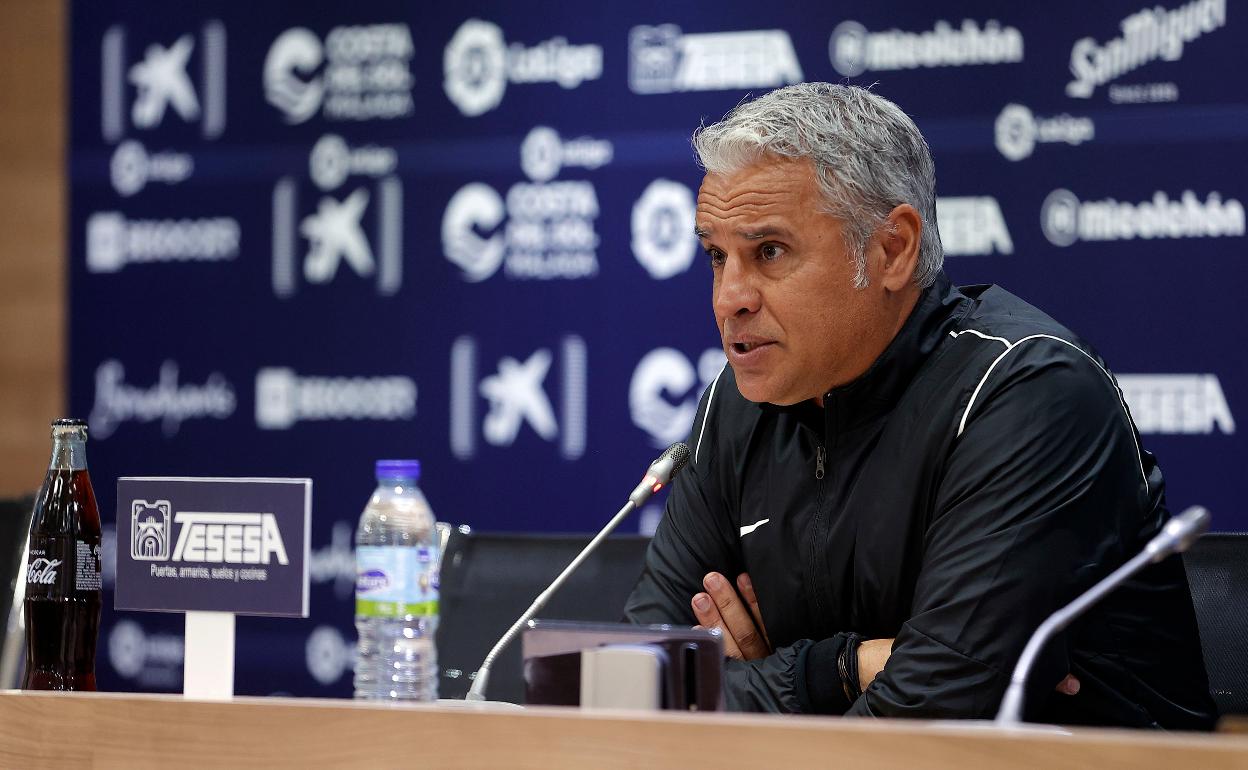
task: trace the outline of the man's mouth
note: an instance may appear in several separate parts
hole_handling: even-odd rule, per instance
[[[763,347],[774,344],[774,341],[763,339],[750,339],[746,340],[741,340],[730,343],[730,348],[735,354],[744,355]]]

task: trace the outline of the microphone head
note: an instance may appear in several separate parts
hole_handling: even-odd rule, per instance
[[[1187,550],[1208,528],[1210,521],[1210,515],[1204,507],[1194,506],[1174,517],[1164,525],[1163,530],[1149,542],[1145,549],[1150,555],[1153,563],[1169,555]]]
[[[1172,519],[1165,525],[1164,529],[1176,542],[1174,548],[1175,552],[1184,552],[1203,534],[1207,531],[1211,518],[1208,510],[1200,506],[1193,506]]]
[[[690,457],[690,450],[686,443],[682,442],[677,442],[668,447],[668,448],[661,457],[670,457],[673,463],[668,479],[674,478],[686,465]]]

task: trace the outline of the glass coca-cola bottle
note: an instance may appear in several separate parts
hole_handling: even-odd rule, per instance
[[[35,504],[29,538],[24,607],[27,649],[23,688],[37,690],[96,690],[95,657],[101,610],[101,521],[87,470],[86,454],[87,426],[84,420],[59,419],[52,424],[53,447],[50,465]]]

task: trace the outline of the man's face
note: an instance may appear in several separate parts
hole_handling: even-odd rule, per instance
[[[829,388],[849,382],[865,371],[883,348],[878,344],[883,310],[877,281],[866,289],[854,289],[855,263],[846,249],[839,221],[824,212],[811,161],[767,158],[732,175],[706,174],[697,197],[697,231],[713,267],[713,306],[725,353],[733,369],[740,392],[751,401],[786,405],[822,396]]]

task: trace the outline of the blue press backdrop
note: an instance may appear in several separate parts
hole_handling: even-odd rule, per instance
[[[441,519],[489,530],[593,531],[608,517],[660,447],[686,434],[702,384],[722,365],[709,304],[710,273],[690,233],[698,174],[687,137],[700,120],[715,120],[747,94],[806,79],[870,84],[913,115],[935,153],[947,270],[957,283],[997,282],[1044,309],[1094,343],[1117,373],[1147,445],[1163,463],[1172,508],[1208,505],[1219,529],[1247,528],[1239,497],[1248,452],[1234,422],[1248,394],[1237,299],[1245,282],[1244,166],[1248,156],[1248,84],[1242,22],[1222,0],[1022,4],[976,2],[776,3],[461,3],[425,7],[403,2],[195,3],[73,2],[71,27],[70,410],[92,420],[91,470],[109,532],[118,475],[310,476],[314,481],[311,619],[239,621],[239,693],[350,694],[353,525],[371,488],[374,458],[420,457],[426,468],[422,485]],[[99,679],[106,689],[177,690],[181,685],[181,617],[105,612]],[[625,526],[653,526],[657,507]]]

